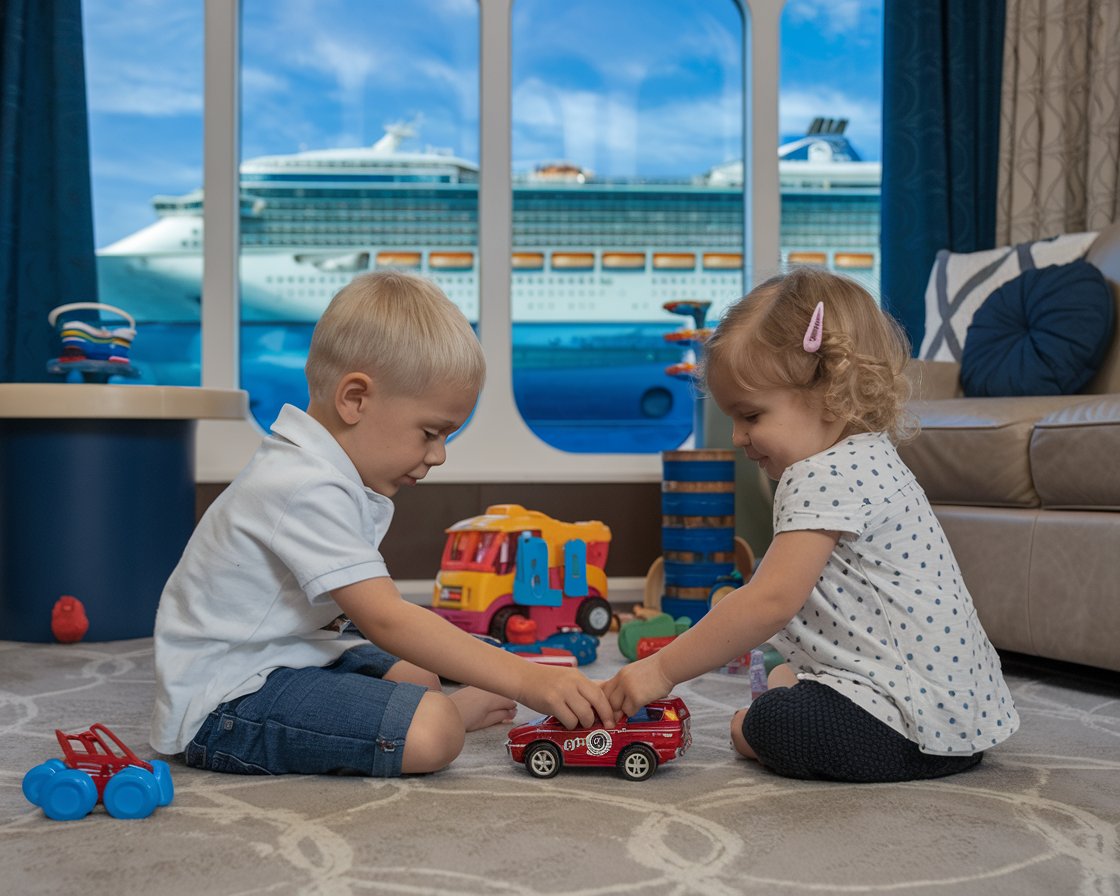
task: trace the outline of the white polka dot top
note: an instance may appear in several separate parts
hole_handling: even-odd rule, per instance
[[[772,642],[801,677],[831,686],[932,754],[973,754],[1007,739],[1020,723],[1001,670],[1000,660],[981,625],[953,554],[925,494],[885,433],[865,433],[846,438],[831,448],[788,467],[775,492],[774,532],[815,529],[841,532],[840,540],[803,609]]]

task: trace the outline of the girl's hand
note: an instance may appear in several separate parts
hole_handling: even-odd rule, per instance
[[[625,666],[611,679],[603,684],[603,690],[613,709],[628,716],[632,715],[653,700],[667,696],[675,684],[664,673],[655,654],[644,659],[633,662]]]
[[[539,712],[554,716],[569,730],[576,727],[589,728],[595,726],[597,718],[606,729],[615,727],[616,713],[607,699],[600,683],[591,680],[577,670],[570,668],[541,666],[526,660],[518,659],[525,666],[521,692],[516,696],[519,702]]]

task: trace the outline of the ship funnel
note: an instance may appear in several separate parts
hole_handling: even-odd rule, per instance
[[[396,122],[385,125],[385,133],[372,147],[373,152],[380,155],[390,155],[397,151],[402,140],[415,136],[415,131],[412,123],[402,122]]]
[[[849,119],[843,118],[836,119],[820,117],[815,117],[806,132],[806,136],[827,135],[834,135],[839,136],[844,134]]]

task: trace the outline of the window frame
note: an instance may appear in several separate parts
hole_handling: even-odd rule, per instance
[[[447,464],[432,471],[429,480],[439,483],[516,482],[628,482],[660,480],[661,466],[659,454],[581,454],[563,452],[540,440],[521,418],[513,394],[510,290],[512,273],[511,24],[512,0],[479,0],[480,30],[480,139],[478,272],[480,285],[480,339],[488,361],[487,382],[470,424],[455,441]],[[239,389],[239,212],[240,2],[205,0],[204,33],[204,183],[203,296],[201,319],[201,385],[206,388]],[[752,270],[775,270],[780,261],[780,232],[778,227],[753,227],[752,221],[780,221],[780,193],[777,155],[780,27],[784,0],[710,0],[739,4],[743,16],[744,136],[744,283],[753,283]],[[250,418],[244,421],[201,421],[198,427],[196,480],[202,482],[231,482],[257,448],[264,431]],[[709,426],[721,426],[717,413],[710,413]]]

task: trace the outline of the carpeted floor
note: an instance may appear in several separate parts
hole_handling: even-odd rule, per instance
[[[542,782],[506,758],[504,728],[469,735],[465,752],[451,768],[433,776],[387,781],[352,778],[245,778],[200,772],[172,763],[176,799],[146,820],[120,822],[99,807],[83,821],[53,822],[21,796],[23,772],[59,752],[53,730],[77,731],[104,721],[143,757],[152,757],[145,741],[152,677],[150,640],[64,646],[0,643],[0,894],[176,895],[185,894],[582,894],[822,894],[845,893],[966,894],[1120,894],[1120,683],[1115,676],[1015,657],[1004,660],[1024,728],[973,772],[940,781],[899,785],[843,785],[786,781],[730,754],[726,729],[731,711],[744,703],[746,679],[714,672],[677,690],[692,711],[693,748],[643,783],[628,783],[609,770],[569,770]],[[612,635],[605,638],[589,675],[606,678],[622,661]]]

